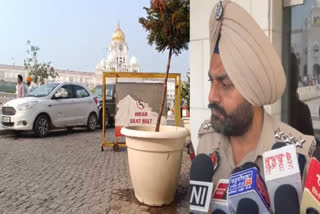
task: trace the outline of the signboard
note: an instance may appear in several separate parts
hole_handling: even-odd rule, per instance
[[[283,0],[283,7],[287,7],[299,5],[304,4],[304,0]]]
[[[160,106],[163,87],[163,83],[117,83],[115,91],[116,91],[116,104],[115,127],[115,136],[118,137],[123,136],[120,132],[122,127],[127,126],[156,125],[156,121],[157,119]],[[166,114],[166,103],[165,103],[161,121],[161,124],[167,125]]]

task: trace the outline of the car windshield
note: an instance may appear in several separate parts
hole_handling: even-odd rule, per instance
[[[33,97],[44,97],[49,95],[59,84],[57,83],[48,83],[50,84],[43,85],[33,90],[28,96]]]
[[[103,96],[102,91],[103,93],[103,87],[101,86],[96,86],[94,95],[98,97],[102,97]],[[106,96],[107,96],[111,97],[112,95],[113,85],[106,85]]]

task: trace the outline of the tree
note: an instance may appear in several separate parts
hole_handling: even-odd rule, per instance
[[[188,111],[190,111],[190,77],[188,72],[187,75],[187,81],[182,84],[182,89],[181,94],[182,98],[185,102],[186,108],[187,106]]]
[[[41,49],[37,46],[32,45],[30,41],[28,39],[27,44],[30,47],[27,49],[27,53],[31,56],[28,58],[24,59],[24,65],[25,69],[29,70],[29,71],[28,75],[32,77],[32,80],[36,83],[44,84],[44,80],[49,78],[50,77],[54,79],[60,75],[54,70],[55,69],[51,66],[51,62],[45,63],[39,63],[37,57],[37,53]]]
[[[172,55],[175,54],[177,56],[184,50],[188,50],[189,36],[189,18],[190,4],[189,0],[150,0],[150,8],[143,7],[147,14],[146,18],[143,17],[139,18],[139,22],[145,29],[148,33],[147,37],[149,45],[155,44],[156,50],[160,52],[169,51],[165,78],[164,82],[160,108],[158,117],[156,125],[156,132],[158,132],[160,127],[161,118],[165,101],[167,89],[167,81],[170,68],[171,60]]]

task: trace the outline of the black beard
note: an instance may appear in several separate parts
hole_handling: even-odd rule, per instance
[[[235,110],[229,115],[227,114],[223,108],[216,103],[212,103],[207,106],[212,110],[213,109],[218,112],[222,115],[222,117],[218,117],[214,116],[211,112],[211,120],[212,126],[217,132],[229,137],[230,136],[242,136],[248,131],[251,126],[253,119],[253,109],[251,104],[245,100],[240,104],[239,104]]]

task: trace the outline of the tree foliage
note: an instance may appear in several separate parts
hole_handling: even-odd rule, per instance
[[[25,59],[24,60],[24,65],[25,69],[29,70],[29,71],[28,75],[32,77],[32,80],[36,83],[44,84],[45,80],[49,78],[50,77],[54,79],[60,75],[54,70],[55,69],[51,66],[51,62],[45,63],[39,63],[38,60],[38,55],[37,55],[40,48],[37,46],[32,45],[30,41],[28,39],[27,43],[28,47],[27,52],[28,53],[30,57]]]
[[[151,0],[150,8],[144,7],[147,14],[146,18],[142,17],[138,20],[142,25],[149,33],[147,38],[150,45],[155,44],[157,50],[161,52],[172,49],[172,52],[177,55],[181,53],[181,51],[188,49],[189,35],[189,17],[190,5],[189,0]]]
[[[165,50],[169,50],[167,67],[166,70],[166,76],[164,82],[163,92],[161,102],[160,110],[156,126],[156,131],[159,131],[159,128],[167,91],[167,81],[170,68],[171,58],[173,54],[178,55],[184,50],[188,50],[189,36],[189,18],[190,4],[189,0],[150,0],[150,8],[144,7],[144,9],[148,16],[139,18],[139,22],[145,29],[148,33],[147,39],[150,45],[155,45],[156,50],[160,52],[164,52]]]

